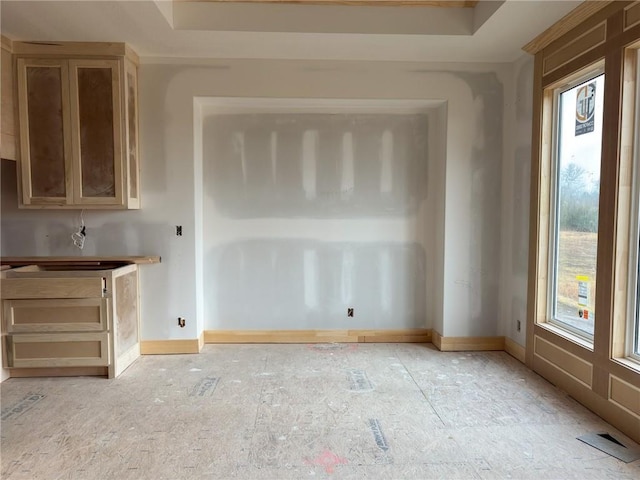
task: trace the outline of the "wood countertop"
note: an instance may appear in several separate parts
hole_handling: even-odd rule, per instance
[[[114,264],[115,263],[144,265],[142,264],[153,264],[161,262],[161,256],[32,256],[30,257],[0,257],[0,265],[22,266],[29,265],[50,265],[54,264],[89,265]]]

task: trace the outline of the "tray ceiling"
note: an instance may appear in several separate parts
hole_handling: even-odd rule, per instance
[[[531,1],[521,0],[465,2],[439,2],[416,0],[293,0],[257,0],[241,2],[226,0],[50,1],[19,1],[3,0],[0,4],[2,34],[17,40],[60,41],[123,41],[129,43],[145,61],[187,61],[194,58],[205,59],[231,58],[445,62],[510,62],[522,56],[521,47],[582,2],[575,1]]]

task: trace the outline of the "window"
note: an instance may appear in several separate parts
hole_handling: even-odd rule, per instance
[[[577,26],[545,44],[543,35],[530,43],[535,46],[529,274],[528,299],[527,364],[536,372],[572,394],[579,401],[638,441],[640,406],[636,401],[640,392],[640,86],[640,2],[602,2],[601,9],[580,22]]]
[[[556,124],[555,153],[552,167],[554,182],[552,186],[554,207],[552,211],[551,237],[550,244],[553,248],[550,257],[552,275],[549,318],[550,322],[581,336],[592,339],[594,334],[595,310],[596,263],[598,239],[598,224],[604,88],[604,74],[592,71],[578,81],[557,89],[554,95]]]
[[[627,346],[626,350],[627,356],[635,360],[640,361],[640,244],[640,133],[637,128],[633,139],[635,154],[634,165],[635,173],[634,196],[634,206],[632,223],[634,223],[634,227],[632,230],[631,244],[636,247],[635,252],[632,251],[630,262],[632,263],[631,274],[631,278],[629,284],[635,293],[635,295],[631,295],[632,301],[632,307],[628,314],[627,335]],[[635,75],[636,81],[634,123],[636,126],[640,126],[640,80],[640,49],[632,51],[631,55],[635,58]]]

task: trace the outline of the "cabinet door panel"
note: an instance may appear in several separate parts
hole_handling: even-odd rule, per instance
[[[117,61],[103,60],[71,60],[71,101],[73,116],[75,174],[75,202],[81,204],[122,204],[122,185],[120,107],[119,66]]]
[[[128,170],[128,200],[130,208],[139,208],[139,154],[137,133],[138,131],[138,109],[137,86],[137,71],[136,66],[128,59],[125,63],[125,80],[126,84],[125,88],[126,128],[126,135],[127,139],[126,143]]]
[[[18,64],[18,93],[21,106],[20,111],[22,159],[22,185],[25,203],[56,203],[65,204],[72,196],[68,183],[70,168],[70,159],[69,139],[66,133],[68,121],[67,101],[68,91],[68,71],[66,61],[29,59],[19,59]]]
[[[137,270],[126,274],[118,276],[114,279],[114,315],[113,328],[115,339],[114,345],[116,358],[125,353],[136,344],[139,342],[138,292],[138,275]]]
[[[14,86],[12,56],[11,51],[5,47],[3,38],[1,52],[1,72],[0,89],[1,93],[0,100],[0,157],[4,159],[16,160],[16,133],[14,113]]]
[[[82,171],[82,195],[88,197],[115,197],[114,147],[113,131],[114,125],[111,82],[111,68],[90,68],[78,67],[77,72],[80,134],[80,148]]]

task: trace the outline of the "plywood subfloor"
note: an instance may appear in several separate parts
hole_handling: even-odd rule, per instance
[[[603,430],[624,439],[623,435],[503,352],[443,353],[428,345],[398,344],[317,344],[313,345],[206,345],[201,355],[143,356],[117,379],[82,378],[9,379],[0,386],[2,404],[1,479],[167,479],[218,478],[265,479],[337,478],[341,479],[388,478],[523,478],[640,479],[640,461],[626,464],[576,439],[581,434]]]

